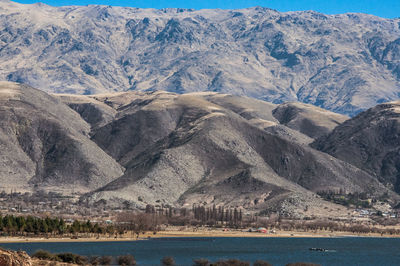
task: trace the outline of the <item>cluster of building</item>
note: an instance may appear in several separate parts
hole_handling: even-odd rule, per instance
[[[115,213],[122,212],[122,209],[109,210],[102,207],[97,208],[84,204],[79,201],[79,195],[77,194],[73,196],[66,197],[56,193],[47,193],[44,195],[40,194],[40,195],[25,192],[25,193],[16,192],[10,193],[1,192],[0,195],[0,213],[3,217],[8,214],[17,215],[19,214],[26,215],[60,217],[73,220],[83,216],[86,219],[104,221],[109,220]]]

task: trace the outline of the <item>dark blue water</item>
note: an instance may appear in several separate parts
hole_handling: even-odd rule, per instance
[[[31,254],[39,249],[44,249],[54,253],[69,252],[88,256],[93,255],[108,255],[115,256],[129,254],[133,254],[139,265],[160,265],[160,259],[166,256],[173,256],[178,265],[192,265],[192,258],[206,258],[213,262],[222,259],[235,258],[250,262],[260,259],[267,261],[275,265],[284,265],[290,262],[310,262],[328,265],[400,265],[400,239],[388,238],[363,238],[357,237],[335,238],[267,238],[167,238],[141,241],[117,242],[72,242],[62,243],[14,243],[0,244],[4,248],[16,250],[24,250]],[[331,252],[308,251],[312,246],[332,250]]]

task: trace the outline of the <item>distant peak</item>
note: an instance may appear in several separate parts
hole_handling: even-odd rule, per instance
[[[46,4],[41,2],[36,2],[38,3],[34,3],[33,5],[41,7],[46,7],[50,6]]]
[[[191,12],[195,11],[195,9],[187,8],[163,8],[159,10],[165,13],[176,13]]]
[[[269,12],[267,11],[280,12],[274,9],[269,8],[260,6],[253,6],[255,7],[245,8],[248,10],[254,10],[260,12]]]

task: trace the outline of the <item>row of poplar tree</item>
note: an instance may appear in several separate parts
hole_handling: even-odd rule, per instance
[[[0,231],[7,234],[12,235],[18,235],[33,234],[37,235],[42,234],[51,234],[56,235],[82,233],[92,233],[97,234],[112,233],[114,230],[111,225],[106,227],[101,226],[97,223],[91,223],[89,220],[85,222],[81,222],[76,219],[72,224],[68,224],[61,218],[51,218],[49,217],[43,218],[31,216],[25,216],[27,217],[10,215],[2,216],[0,214]]]

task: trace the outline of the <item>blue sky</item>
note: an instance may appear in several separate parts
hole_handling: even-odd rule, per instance
[[[255,6],[260,6],[272,8],[281,11],[313,10],[328,14],[334,14],[350,12],[357,12],[371,14],[383,17],[390,18],[400,17],[400,0],[311,0],[234,0],[230,1],[214,0],[163,0],[159,1],[149,0],[41,0],[41,2],[51,5],[59,6],[66,5],[77,5],[98,4],[120,6],[127,6],[145,8],[156,8],[175,7],[201,9],[208,8],[212,8],[233,9],[250,7]],[[15,0],[21,3],[34,3],[39,0]]]

